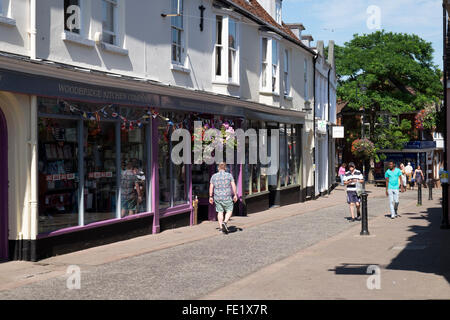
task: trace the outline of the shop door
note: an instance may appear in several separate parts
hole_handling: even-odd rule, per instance
[[[8,177],[7,168],[8,170],[7,157],[8,153],[7,148],[7,131],[6,120],[1,110],[0,111],[0,261],[4,261],[8,259],[8,205],[7,201],[8,189]]]

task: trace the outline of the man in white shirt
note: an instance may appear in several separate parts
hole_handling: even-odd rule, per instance
[[[344,183],[347,187],[347,201],[350,207],[351,217],[352,215],[351,222],[355,222],[354,210],[356,205],[357,213],[357,220],[361,219],[360,218],[360,198],[358,197],[356,185],[357,182],[362,183],[364,182],[364,178],[361,172],[355,168],[355,164],[351,161],[348,166],[350,171],[347,171],[344,177]]]
[[[406,173],[408,184],[407,182],[408,188],[409,189],[411,189],[411,185],[412,173],[413,169],[410,162],[408,162],[408,163],[404,170],[405,170],[405,175]]]

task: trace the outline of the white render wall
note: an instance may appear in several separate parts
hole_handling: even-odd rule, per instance
[[[240,68],[239,77],[239,86],[213,83],[214,54],[216,14],[228,14],[229,11],[212,8],[212,0],[185,0],[184,19],[186,58],[183,70],[173,67],[171,60],[171,17],[161,17],[161,13],[170,13],[170,0],[133,0],[132,5],[124,0],[119,0],[118,28],[119,41],[117,50],[106,50],[94,41],[96,33],[102,31],[102,9],[100,0],[81,0],[82,26],[81,36],[74,40],[64,40],[64,38],[74,38],[73,34],[64,32],[63,0],[37,0],[37,54],[37,58],[48,60],[84,68],[158,81],[169,85],[228,95],[283,108],[302,110],[304,106],[303,62],[305,58],[309,61],[309,96],[311,101],[313,87],[312,80],[312,54],[286,39],[279,40],[279,93],[283,92],[282,84],[283,60],[284,48],[290,49],[290,71],[291,97],[285,99],[283,95],[260,95],[260,38],[259,25],[235,12],[230,14],[239,20],[238,35]],[[28,32],[30,27],[30,0],[13,0],[11,4],[11,16],[15,21],[15,26],[0,23],[0,50],[23,55],[30,55],[30,37]],[[200,31],[200,12],[199,7],[202,3],[205,7],[204,16],[204,30]]]

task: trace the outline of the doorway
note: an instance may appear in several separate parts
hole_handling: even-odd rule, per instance
[[[7,127],[6,120],[3,113],[0,108],[0,261],[4,261],[8,260],[8,166],[7,159],[8,155],[7,136]]]

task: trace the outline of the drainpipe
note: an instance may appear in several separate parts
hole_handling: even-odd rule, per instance
[[[327,190],[328,195],[331,185],[331,169],[330,171],[331,166],[330,163],[332,158],[331,149],[330,147],[332,143],[332,141],[330,138],[330,132],[329,127],[327,131],[328,141],[328,178],[327,185],[328,183]],[[331,66],[328,71],[327,80],[327,110],[327,120],[330,124],[331,123],[330,118],[330,80]]]
[[[316,62],[318,57],[317,53],[313,58],[313,110],[313,137],[314,141],[313,164],[314,168],[313,177],[313,194],[312,199],[316,198],[315,190],[316,192],[316,169],[317,171],[316,164],[316,123],[315,116],[316,96]]]
[[[30,37],[30,59],[32,60],[36,60],[37,44],[36,38],[37,38],[36,17],[36,1],[38,0],[30,0],[30,31],[29,29]]]
[[[37,138],[37,96],[33,95],[31,98],[30,121],[30,127],[31,131],[29,145],[30,143],[31,163],[30,181],[31,185],[30,206],[29,238],[34,245],[36,239],[38,228],[38,161]],[[30,261],[36,261],[36,253],[33,246],[30,249]]]

